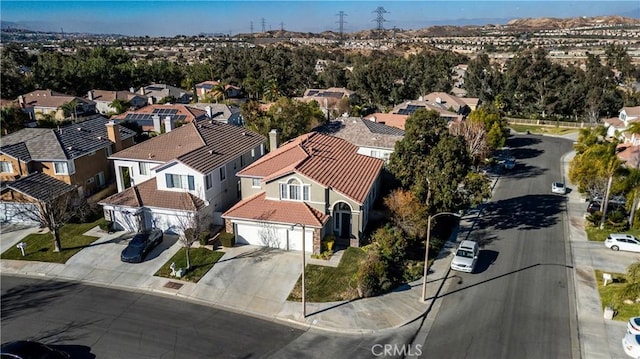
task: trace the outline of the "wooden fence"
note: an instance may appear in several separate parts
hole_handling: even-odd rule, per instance
[[[507,122],[510,124],[533,125],[538,126],[552,127],[569,128],[577,128],[594,127],[599,125],[598,123],[578,122],[559,121],[553,120],[521,119],[523,118],[512,118],[506,117]]]

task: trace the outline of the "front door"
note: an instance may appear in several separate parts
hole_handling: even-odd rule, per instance
[[[351,213],[343,212],[341,213],[340,214],[340,237],[343,238],[350,238],[351,232],[350,234],[351,225],[350,221],[351,217]]]
[[[122,188],[125,189],[129,188],[131,186],[131,182],[130,171],[129,167],[120,167],[121,178],[123,182],[122,183]]]

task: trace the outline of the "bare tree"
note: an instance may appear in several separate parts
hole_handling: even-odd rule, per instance
[[[208,220],[208,216],[201,211],[195,210],[197,211],[186,211],[181,215],[177,215],[177,229],[181,232],[179,235],[179,240],[185,249],[186,261],[186,270],[190,270],[190,250],[194,243],[199,242],[200,237],[208,232],[210,221]]]
[[[18,208],[23,216],[35,222],[39,222],[42,227],[47,228],[52,234],[54,242],[54,252],[58,252],[62,249],[59,229],[75,217],[84,217],[89,211],[89,207],[85,199],[79,197],[77,192],[73,186],[68,190],[61,193],[50,193],[46,198],[29,200],[25,198],[16,202],[16,208]]]
[[[484,124],[480,121],[472,120],[468,120],[452,123],[449,129],[450,133],[455,136],[462,136],[465,141],[469,153],[472,157],[474,161],[474,165],[476,165],[484,159],[489,151],[486,135],[486,130]]]

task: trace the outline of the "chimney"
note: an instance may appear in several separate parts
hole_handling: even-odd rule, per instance
[[[130,87],[129,92],[134,93],[136,92],[134,87]]]
[[[91,101],[95,100],[94,99],[94,94],[93,90],[89,90],[88,93],[88,99]]]
[[[166,116],[164,120],[165,129],[165,133],[167,133],[171,131],[172,129],[172,120],[170,116]]]
[[[21,108],[25,108],[25,97],[22,95],[18,96],[18,98],[19,104]]]
[[[147,101],[149,105],[153,105],[154,103],[154,98],[152,96],[148,96]]]
[[[277,130],[278,129],[272,129],[269,133],[270,151],[272,151],[276,150],[279,146],[279,134]]]
[[[213,117],[212,114],[213,114],[212,111],[212,107],[210,106],[206,106],[205,109],[207,116],[207,117],[211,119]]]
[[[154,131],[158,133],[158,134],[161,133],[161,124],[160,117],[156,114],[152,116]]]
[[[144,87],[141,87],[139,91],[139,94],[144,95],[146,95],[146,92]]]
[[[117,152],[123,149],[123,146],[120,134],[119,126],[115,121],[111,120],[106,124],[107,130],[107,136],[110,141],[114,143],[115,147],[115,152]]]

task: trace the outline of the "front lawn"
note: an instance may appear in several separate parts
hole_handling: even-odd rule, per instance
[[[347,300],[358,298],[356,283],[356,274],[358,270],[360,262],[366,258],[366,252],[360,248],[350,247],[345,250],[338,267],[332,267],[313,265],[307,265],[305,275],[306,300],[310,302],[327,302]],[[287,299],[291,301],[301,301],[301,276]]]
[[[25,250],[25,256],[22,256],[21,251],[16,246],[12,246],[0,256],[3,259],[10,259],[36,261],[60,263],[65,263],[68,259],[93,242],[97,240],[97,237],[86,236],[82,234],[97,226],[106,223],[105,218],[101,218],[93,222],[77,224],[70,223],[63,226],[60,230],[61,252],[54,252],[53,234],[49,233],[40,234],[36,233],[30,234],[22,240],[27,244]]]
[[[626,304],[621,300],[619,298],[618,294],[626,284],[625,275],[620,273],[610,273],[613,279],[613,283],[609,283],[606,287],[603,284],[603,279],[602,277],[603,271],[597,270],[595,272],[598,288],[598,292],[599,292],[603,310],[608,306],[614,309],[615,313],[614,319],[621,321],[628,321],[629,318],[636,316],[640,313],[640,303],[630,304]]]
[[[542,126],[530,125],[512,124],[508,126],[514,130],[514,131],[522,133],[529,131],[531,133],[539,134],[543,134],[564,135],[578,132],[578,129],[570,128],[566,128]]]
[[[604,242],[608,235],[615,232],[610,229],[606,229],[606,228],[602,230],[595,226],[587,225],[585,229],[589,241],[597,241]],[[640,229],[631,229],[622,232],[633,235],[640,238]]]
[[[218,251],[214,251],[202,247],[198,248],[191,248],[189,252],[190,256],[190,263],[191,267],[184,276],[179,279],[192,282],[198,282],[213,266],[224,254],[224,252]],[[171,263],[175,263],[177,269],[186,267],[186,249],[183,247],[154,274],[154,275],[169,278],[176,278],[172,276],[170,267]]]

